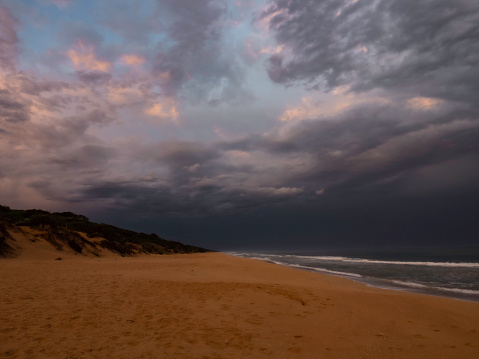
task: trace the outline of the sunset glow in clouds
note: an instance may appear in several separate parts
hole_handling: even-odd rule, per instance
[[[74,68],[79,70],[96,71],[101,71],[108,72],[111,67],[111,62],[103,61],[96,59],[95,52],[93,46],[85,46],[80,40],[77,45],[73,48],[67,51],[68,56],[72,62]]]
[[[0,7],[0,203],[15,208],[39,208],[58,211],[74,211],[135,229],[155,231],[169,238],[216,248],[255,245],[268,247],[295,238],[303,246],[392,243],[405,245],[421,239],[428,243],[445,243],[452,238],[470,245],[479,228],[470,214],[479,209],[479,66],[479,33],[474,29],[479,20],[478,1],[338,0],[248,0],[240,1],[206,0],[97,1],[5,0]]]

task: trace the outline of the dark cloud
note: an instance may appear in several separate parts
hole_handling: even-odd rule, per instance
[[[471,187],[463,190],[410,197],[398,197],[381,201],[354,203],[350,201],[341,206],[331,199],[323,199],[308,205],[292,203],[288,206],[268,206],[251,208],[247,211],[231,213],[227,212],[220,212],[213,216],[195,216],[186,214],[173,216],[139,206],[133,211],[127,207],[91,214],[99,221],[120,224],[125,227],[144,232],[157,232],[166,238],[204,246],[219,250],[236,250],[240,249],[271,250],[288,249],[297,251],[330,248],[359,248],[437,246],[476,246],[479,226],[474,214],[479,210],[477,191],[471,193]]]
[[[174,142],[165,142],[160,144],[157,149],[158,151],[157,159],[162,162],[167,164],[169,167],[181,170],[186,167],[190,166],[217,158],[219,155],[215,149],[200,142],[194,141],[176,141]]]
[[[75,68],[93,69],[106,55],[108,72],[82,70],[48,79],[33,71],[16,72],[17,41],[16,21],[6,9],[0,7],[0,115],[2,196],[18,203],[29,203],[32,192],[44,203],[53,203],[66,210],[76,209],[96,219],[110,217],[109,222],[143,231],[147,230],[199,245],[210,243],[213,248],[255,245],[256,238],[269,247],[279,243],[284,247],[293,237],[304,246],[378,244],[387,236],[389,243],[414,243],[419,237],[426,243],[445,243],[453,237],[466,244],[477,238],[478,226],[472,214],[479,210],[479,133],[478,6],[470,0],[452,2],[443,0],[340,1],[273,0],[263,14],[281,51],[266,60],[270,79],[287,87],[301,83],[311,90],[336,90],[327,95],[309,91],[314,104],[304,100],[265,133],[258,131],[239,137],[234,132],[247,122],[264,130],[280,112],[292,106],[289,98],[262,93],[260,98],[274,104],[240,111],[228,106],[250,99],[242,84],[250,80],[255,91],[271,90],[254,71],[244,80],[246,68],[239,66],[227,37],[228,10],[224,2],[208,0],[158,0],[152,5],[130,5],[122,11],[122,1],[114,2],[108,15],[109,4],[100,6],[104,11],[95,27],[82,23],[64,24],[65,32],[61,37],[69,49],[83,55]],[[226,130],[208,127],[224,120]],[[100,31],[105,25],[119,37]],[[222,138],[208,141],[198,139],[206,133],[205,138]],[[124,62],[123,55],[130,55],[131,63]],[[124,39],[139,41],[130,46]],[[291,93],[298,98],[305,90]],[[332,105],[319,102],[331,98]],[[201,105],[217,107],[206,110]]]
[[[269,27],[274,33],[278,44],[286,46],[281,54],[270,56],[268,73],[272,80],[279,83],[307,83],[309,87],[321,86],[331,88],[350,83],[356,91],[375,88],[398,89],[420,95],[478,103],[479,70],[476,65],[479,60],[479,8],[475,0],[450,1],[446,0],[415,1],[411,0],[358,1],[342,0],[311,1],[307,0],[274,0],[263,14],[265,18],[270,17]]]
[[[60,154],[56,153],[51,161],[53,163],[60,166],[64,170],[81,170],[88,169],[88,172],[100,172],[104,167],[108,165],[108,161],[115,157],[117,151],[112,148],[100,145],[88,144],[87,145],[83,145],[79,148],[74,148],[70,151],[66,151]]]
[[[76,193],[76,200],[90,201],[100,199],[109,199],[115,201],[111,203],[114,209],[124,208],[139,214],[160,214],[164,216],[188,216],[193,215],[205,218],[223,214],[237,214],[251,209],[278,204],[282,205],[299,203],[299,200],[286,195],[282,196],[274,193],[272,188],[267,188],[260,191],[237,190],[205,181],[199,181],[189,185],[185,184],[159,183],[149,183],[143,181],[125,183],[103,182],[93,182],[86,184],[82,190]]]
[[[40,79],[20,73],[17,73],[15,77],[19,81],[20,85],[20,92],[24,93],[29,95],[40,96],[44,93],[48,93],[59,92],[65,89],[72,88],[71,84],[64,81],[59,81]]]
[[[169,186],[164,186],[158,185],[153,187],[149,187],[139,183],[108,183],[95,183],[85,189],[81,193],[83,200],[92,199],[115,199],[115,208],[126,208],[143,213],[161,213],[165,215],[186,213],[199,214],[204,210],[211,214],[214,210],[213,206],[217,201],[212,197],[206,202],[201,200],[205,197],[214,193],[213,188],[201,188],[193,193],[189,193],[177,189],[173,189]]]
[[[311,186],[315,183],[329,191],[339,187],[344,191],[356,191],[366,185],[372,186],[389,181],[393,178],[401,177],[422,167],[442,163],[478,152],[479,148],[476,144],[479,134],[479,124],[474,120],[478,115],[477,111],[468,111],[456,107],[446,108],[428,113],[399,106],[369,104],[354,107],[349,111],[334,118],[303,122],[293,128],[288,137],[283,137],[278,145],[274,137],[264,143],[265,149],[280,155],[288,151],[313,157],[316,164],[294,181]],[[463,176],[458,176],[458,182]]]
[[[83,82],[96,85],[105,83],[111,80],[112,79],[112,75],[106,72],[100,71],[77,71],[76,74],[79,79]]]
[[[33,171],[36,175],[28,183],[28,187],[32,188],[46,198],[48,198],[52,201],[56,200],[71,203],[80,203],[88,198],[74,187],[88,188],[88,184],[89,178],[101,176],[105,168],[109,165],[109,161],[114,160],[118,154],[118,150],[113,148],[95,144],[88,144],[84,145],[78,144],[69,146],[63,142],[62,151],[58,152],[44,149],[44,154],[40,168]],[[51,175],[44,170],[48,168],[51,173],[56,173],[54,180]]]
[[[106,111],[99,109],[95,109],[87,112],[85,112],[81,115],[71,118],[72,121],[85,122],[90,125],[95,123],[100,124],[105,124],[109,122],[114,120],[116,117],[110,112],[112,111]]]
[[[479,169],[475,163],[479,163],[479,124],[467,118],[476,114],[459,105],[426,112],[416,109],[407,109],[402,105],[364,104],[339,115],[325,119],[303,121],[292,127],[287,133],[248,137],[238,141],[212,143],[208,145],[200,142],[166,142],[154,148],[147,147],[133,156],[136,161],[167,170],[164,175],[146,179],[136,176],[134,181],[118,183],[91,181],[78,195],[87,201],[96,198],[111,198],[118,207],[125,206],[137,212],[170,215],[199,215],[204,217],[220,215],[246,216],[245,212],[260,208],[300,208],[304,211],[332,211],[340,219],[343,212],[352,222],[353,208],[367,206],[370,212],[380,216],[376,205],[383,209],[384,203],[407,205],[408,201],[415,206],[419,199],[446,196],[451,200],[456,192],[462,196],[478,191]],[[232,161],[226,154],[235,151],[249,155],[252,162]],[[261,156],[271,156],[257,161]]]
[[[5,89],[0,90],[0,120],[4,121],[13,122],[13,123],[18,122],[29,121],[29,106],[20,101],[17,100],[16,96],[9,91]]]

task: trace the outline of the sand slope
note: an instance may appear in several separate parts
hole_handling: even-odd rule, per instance
[[[479,358],[479,303],[475,303],[371,288],[345,279],[297,270],[259,261],[230,257],[220,253],[157,256],[88,258],[67,254],[61,262],[47,257],[36,259],[30,256],[0,260],[0,358],[472,358]]]

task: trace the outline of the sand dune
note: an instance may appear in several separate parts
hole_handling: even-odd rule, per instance
[[[20,258],[0,260],[0,358],[7,358],[472,358],[479,358],[479,304],[470,302],[372,288],[344,279],[216,253],[172,255],[146,255],[129,258],[118,257],[90,258],[64,253],[61,260],[53,260],[59,253],[51,252],[35,259],[32,250]]]

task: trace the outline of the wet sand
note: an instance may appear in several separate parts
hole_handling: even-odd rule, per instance
[[[41,256],[34,252],[14,259],[0,259],[0,358],[342,358],[479,358],[479,303],[373,288],[346,279],[309,272],[254,260],[232,257],[219,253],[173,255],[165,256],[154,255],[125,258],[112,255],[101,258],[88,258],[65,253],[43,251]]]

